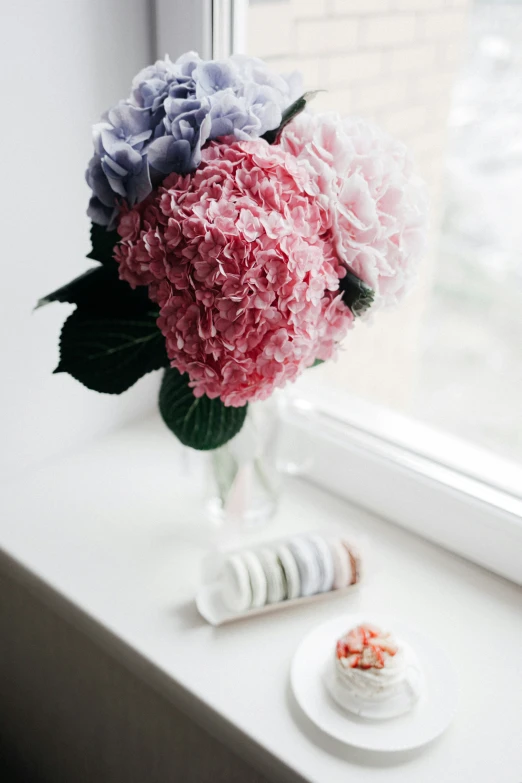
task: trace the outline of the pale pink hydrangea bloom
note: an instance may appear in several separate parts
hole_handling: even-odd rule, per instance
[[[376,297],[370,312],[380,305],[396,304],[413,283],[417,264],[424,252],[427,211],[423,185],[413,172],[411,159],[405,146],[372,124],[358,118],[343,118],[335,112],[320,114],[305,112],[289,123],[282,136],[281,146],[307,167],[316,183],[318,193],[326,197],[332,228],[332,235],[338,256],[352,271],[374,289]]]
[[[325,199],[317,196],[317,188],[306,167],[278,145],[271,146],[262,140],[235,142],[213,143],[202,151],[202,163],[195,173],[186,176],[170,175],[146,201],[122,214],[118,229],[123,241],[115,250],[121,276],[133,286],[148,285],[151,298],[161,306],[158,324],[165,337],[171,365],[188,374],[196,396],[220,397],[226,406],[240,406],[249,401],[267,399],[275,388],[292,381],[317,358],[329,359],[353,322],[353,316],[339,294],[339,279],[344,274],[331,241],[331,218]]]

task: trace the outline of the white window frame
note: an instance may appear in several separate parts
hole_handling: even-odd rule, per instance
[[[518,584],[522,584],[522,498],[504,486],[499,486],[473,475],[469,469],[469,462],[458,464],[459,455],[482,456],[481,450],[407,418],[341,393],[308,388],[304,396],[294,392],[284,406],[285,425],[289,428],[289,439],[303,443],[304,438],[309,441],[310,466],[303,469],[308,480],[342,497]],[[499,479],[503,461],[487,454],[483,466],[488,465]],[[505,480],[509,467],[513,479],[522,472],[506,463]],[[402,436],[397,432],[402,421]]]
[[[522,471],[480,449],[406,418],[354,399],[307,384],[305,395],[293,392],[293,401],[286,404],[284,418],[289,435],[308,439],[314,459],[307,478],[320,486],[516,583],[522,584]],[[204,57],[222,58],[246,50],[247,0],[155,0],[156,48],[158,57],[168,52],[172,57],[193,48]]]
[[[163,57],[167,54],[174,58],[189,50],[197,51],[204,58],[223,59],[234,53],[243,53],[246,47],[246,40],[248,0],[152,0],[154,7],[155,36],[153,35],[157,57]]]

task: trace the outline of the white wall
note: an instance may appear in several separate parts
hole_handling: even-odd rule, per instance
[[[89,194],[83,173],[91,153],[90,126],[108,106],[127,94],[134,73],[151,60],[148,0],[2,0],[0,12],[0,31],[2,139],[0,200],[1,249],[0,350],[0,477],[4,478],[113,427],[154,405],[157,378],[147,376],[125,395],[112,397],[88,391],[67,375],[51,375],[57,361],[59,328],[68,312],[68,306],[55,304],[32,313],[36,299],[81,273],[87,266],[89,224],[85,212]]]

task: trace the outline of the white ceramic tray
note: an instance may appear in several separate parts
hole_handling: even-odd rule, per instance
[[[237,613],[232,612],[226,607],[221,598],[219,586],[219,575],[225,559],[228,555],[239,552],[243,549],[256,549],[258,545],[246,545],[241,548],[234,548],[217,550],[205,558],[202,565],[203,581],[196,595],[196,606],[201,616],[213,626],[217,626],[271,612],[281,611],[297,606],[322,602],[332,599],[345,597],[357,593],[364,575],[365,567],[365,560],[361,553],[361,543],[359,538],[352,535],[344,529],[307,531],[302,534],[315,533],[322,535],[337,535],[353,543],[360,557],[359,579],[357,583],[338,589],[330,591],[269,604]],[[295,536],[286,536],[282,538],[262,542],[262,546],[275,545]]]

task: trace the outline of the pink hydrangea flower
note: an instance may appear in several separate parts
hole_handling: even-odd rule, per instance
[[[280,146],[271,146],[262,140],[235,142],[228,138],[227,143],[212,143],[203,151],[201,167],[188,176],[170,175],[146,201],[122,213],[118,228],[122,240],[116,251],[121,277],[134,286],[149,285],[149,296],[161,306],[158,324],[164,336],[172,366],[188,374],[196,396],[220,397],[226,406],[240,406],[250,401],[266,399],[275,389],[293,380],[316,359],[329,359],[353,322],[353,316],[339,295],[339,278],[344,275],[331,239],[331,216],[324,198],[317,195],[317,186],[309,168]]]
[[[305,111],[288,125],[282,135],[281,146],[306,166],[327,206],[334,243],[339,259],[375,290],[375,304],[371,307],[396,304],[413,283],[417,264],[424,252],[427,208],[423,185],[414,175],[410,157],[405,146],[375,126],[358,118],[343,118],[337,113],[314,114]]]

